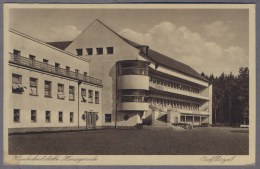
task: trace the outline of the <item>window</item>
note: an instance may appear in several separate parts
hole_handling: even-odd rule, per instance
[[[17,74],[12,74],[12,92],[15,93],[22,94],[23,91],[24,93],[24,89],[22,83],[22,76]]]
[[[36,111],[37,110],[31,110],[31,122],[36,123],[37,122]]]
[[[12,83],[19,84],[23,83],[22,82],[22,76],[17,74],[12,74]]]
[[[51,86],[51,82],[49,81],[45,81],[45,87],[44,85],[45,89],[45,97],[51,97],[51,90],[52,90]]]
[[[111,121],[111,114],[105,114],[105,121],[106,123],[110,123]]]
[[[60,66],[60,64],[59,63],[55,63],[55,72],[59,72]]]
[[[122,61],[118,63],[118,67],[119,67],[118,71],[118,75],[143,75],[148,76],[148,62],[136,60],[137,61]]]
[[[107,54],[113,54],[114,50],[113,51],[113,47],[107,47]]]
[[[97,91],[95,91],[95,104],[99,104],[99,92]]]
[[[81,90],[82,102],[86,102],[87,101],[86,94],[86,89],[82,88]]]
[[[46,111],[45,113],[45,117],[46,123],[50,123],[51,119],[51,112],[50,111]]]
[[[14,49],[13,50],[13,54],[16,56],[20,56],[21,55],[21,51]]]
[[[74,100],[75,98],[75,87],[73,86],[69,86],[69,100]]]
[[[35,66],[35,56],[33,55],[29,55],[29,66]]]
[[[70,74],[70,67],[68,66],[66,66],[66,75],[69,76]]]
[[[19,123],[20,121],[20,109],[14,109],[13,114],[14,112],[14,119],[13,119],[15,123]]]
[[[84,72],[83,76],[83,80],[87,80],[87,72]]]
[[[103,48],[96,48],[96,51],[97,55],[102,55],[103,53]]]
[[[58,99],[65,99],[64,88],[64,84],[62,84],[58,83],[58,91],[57,95]]]
[[[63,112],[59,112],[58,116],[59,114],[58,119],[61,124],[63,121]]]
[[[79,70],[77,69],[75,69],[75,77],[78,78]]]
[[[37,88],[38,80],[39,79],[30,77],[30,95],[35,96],[37,96]]]
[[[43,59],[43,69],[47,70],[48,68],[48,62],[50,62],[46,59]]]
[[[73,119],[74,113],[72,112],[70,112],[70,123],[73,123]]]
[[[88,99],[89,97],[88,101],[89,99],[89,103],[93,103],[93,90],[89,90],[88,93]]]
[[[14,61],[20,62],[20,59],[21,51],[14,49],[13,48]]]
[[[91,48],[86,48],[87,54],[88,55],[93,55],[93,49]]]
[[[148,102],[149,100],[149,96],[147,92],[148,91],[142,90],[133,89],[135,90],[128,89],[124,89],[126,90],[119,90],[118,95],[119,97],[118,98],[120,102]]]
[[[48,64],[48,60],[47,59],[43,59],[43,63],[46,64]]]
[[[78,56],[82,56],[83,52],[83,50],[81,49],[76,49],[76,52]]]

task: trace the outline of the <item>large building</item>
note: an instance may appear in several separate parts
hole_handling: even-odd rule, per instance
[[[8,74],[11,80],[7,93],[12,93],[9,95],[10,111],[6,114],[9,120],[8,127],[10,132],[83,129],[88,128],[133,126],[140,124],[188,123],[193,125],[212,124],[212,86],[206,79],[189,66],[159,53],[151,49],[146,45],[141,45],[124,38],[100,21],[95,20],[77,37],[73,41],[55,42],[43,42],[15,30],[9,29],[9,65]]]

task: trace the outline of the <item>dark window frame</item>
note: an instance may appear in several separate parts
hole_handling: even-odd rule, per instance
[[[31,123],[37,123],[37,110],[31,110]]]
[[[47,123],[51,123],[51,111],[45,111],[45,122]],[[47,115],[48,114],[50,115]]]
[[[82,56],[83,54],[83,49],[82,48],[78,48],[77,50],[76,48],[76,55],[78,56]]]
[[[114,54],[114,47],[106,47],[107,51],[107,54],[110,55]]]
[[[52,96],[52,82],[47,80],[45,80],[44,83],[44,97],[51,98]],[[46,95],[46,91],[48,91],[48,95]],[[45,86],[48,85],[48,88]]]
[[[63,113],[64,112],[60,111],[58,113],[58,119],[59,123],[63,123]]]
[[[93,48],[86,48],[86,51],[88,56],[93,55]]]
[[[112,114],[105,114],[105,123],[111,123],[112,121]]]
[[[103,55],[103,48],[102,47],[98,47],[97,49],[96,47],[96,54],[99,55]]]
[[[20,123],[20,109],[14,109],[13,112],[13,122],[16,123]]]
[[[69,116],[70,120],[70,123],[73,123],[74,121],[74,112],[70,112],[70,118]]]
[[[30,95],[33,96],[38,96],[38,79],[33,77],[30,77],[29,79],[30,91]],[[33,93],[32,89],[35,88],[36,88],[36,93]],[[35,85],[31,83],[35,80]]]

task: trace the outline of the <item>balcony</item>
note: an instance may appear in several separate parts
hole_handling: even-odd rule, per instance
[[[15,55],[11,53],[10,54],[11,58],[10,58],[9,62],[15,64],[27,67],[38,70],[54,74],[77,80],[78,80],[96,85],[101,86],[102,86],[102,80],[98,79],[78,73],[57,67],[50,65],[49,64],[33,60],[30,59],[22,56]]]
[[[204,109],[205,110],[198,109],[200,110],[194,109],[183,108],[171,106],[163,106],[159,104],[151,104],[151,102],[149,106],[151,109],[155,109],[160,111],[163,112],[167,113],[167,110],[170,110],[174,112],[178,112],[182,114],[186,114],[201,115],[209,115],[209,111]]]
[[[205,96],[203,96],[200,94],[190,92],[186,91],[173,88],[165,86],[158,84],[156,84],[150,81],[149,84],[150,87],[155,89],[163,91],[177,94],[191,97],[200,99],[205,100],[209,100],[209,98]]]

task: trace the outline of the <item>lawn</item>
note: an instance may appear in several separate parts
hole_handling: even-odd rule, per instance
[[[199,127],[189,131],[174,131],[165,129],[147,130],[102,130],[90,131],[68,132],[33,134],[13,135],[9,135],[9,154],[55,154],[59,155],[63,154],[80,155],[95,155],[93,154],[102,155],[212,155],[244,155],[248,154],[249,140],[248,129],[216,127]]]

